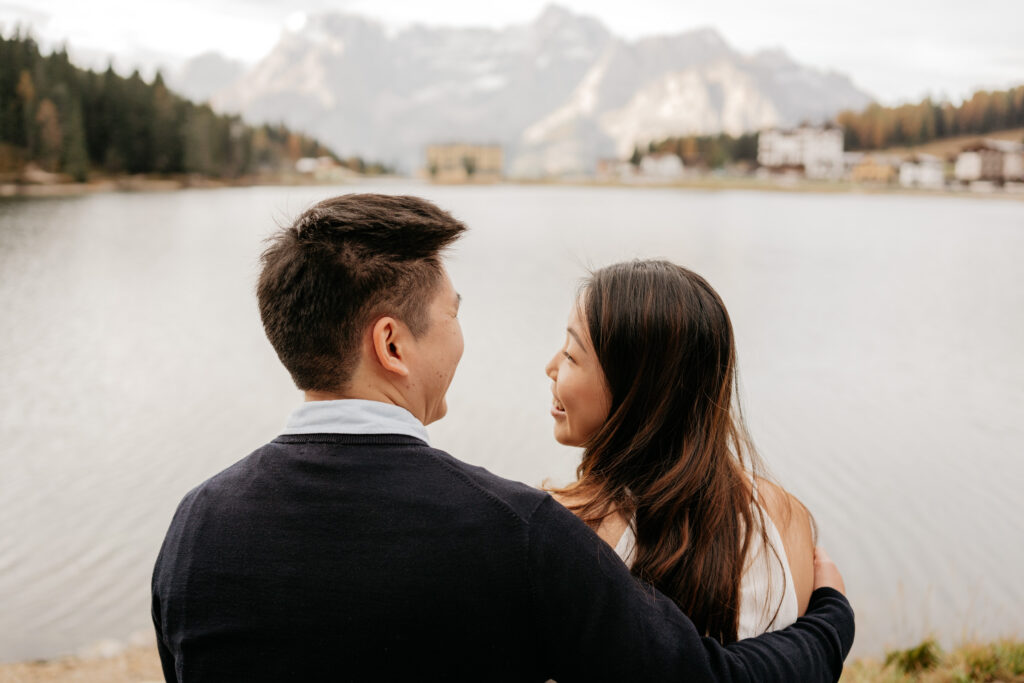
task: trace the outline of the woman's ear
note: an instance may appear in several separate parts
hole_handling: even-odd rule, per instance
[[[371,339],[374,355],[380,365],[385,371],[403,377],[408,377],[409,369],[405,362],[404,351],[404,343],[408,333],[407,328],[395,319],[390,317],[381,317],[373,326],[371,332]]]

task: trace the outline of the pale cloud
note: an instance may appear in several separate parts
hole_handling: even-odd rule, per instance
[[[0,22],[11,27],[18,23],[30,24],[34,26],[46,26],[50,20],[50,14],[37,8],[15,3],[10,3],[0,2]]]

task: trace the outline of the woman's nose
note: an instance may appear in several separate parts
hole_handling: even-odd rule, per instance
[[[550,379],[555,380],[557,375],[557,362],[558,354],[552,357],[545,367],[545,373]]]

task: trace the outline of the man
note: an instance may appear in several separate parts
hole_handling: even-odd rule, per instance
[[[807,615],[788,629],[724,647],[700,635],[669,599],[636,581],[609,548],[579,520],[544,493],[464,463],[428,446],[425,425],[445,416],[445,396],[464,347],[458,319],[459,300],[439,257],[466,227],[429,202],[413,197],[347,195],[320,202],[275,236],[264,257],[257,293],[266,334],[307,401],[291,417],[282,435],[185,495],[172,522],[153,573],[153,617],[167,681],[425,681],[662,681],[669,680],[802,681],[837,680],[853,637],[853,617],[834,566],[823,560]]]

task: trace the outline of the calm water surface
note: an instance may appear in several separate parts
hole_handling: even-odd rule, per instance
[[[948,198],[534,187],[447,188],[399,184],[338,188],[263,188],[0,202],[0,660],[51,656],[149,629],[148,584],[152,564],[174,507],[184,492],[274,436],[300,398],[261,332],[253,291],[262,239],[313,201],[344,191],[412,192],[430,197],[473,227],[452,255],[449,270],[461,294],[466,353],[449,395],[450,416],[430,428],[434,444],[497,473],[536,484],[569,480],[580,453],[557,445],[550,436],[549,389],[542,367],[560,345],[573,291],[586,268],[634,257],[665,257],[706,275],[729,306],[738,338],[742,393],[752,434],[773,471],[816,515],[822,539],[843,571],[859,621],[854,655],[870,655],[935,634],[950,644],[971,637],[1024,636],[1024,202]]]

